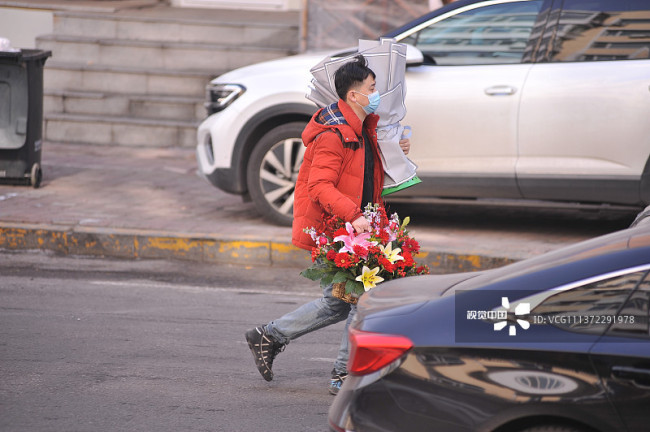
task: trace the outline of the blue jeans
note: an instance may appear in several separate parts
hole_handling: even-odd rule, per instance
[[[266,330],[269,335],[282,344],[287,344],[292,340],[311,332],[347,319],[345,329],[334,368],[337,373],[345,373],[347,369],[347,363],[349,356],[349,351],[347,331],[351,321],[356,311],[356,305],[352,305],[332,296],[332,284],[323,288],[323,297],[305,304],[297,309],[266,325]]]

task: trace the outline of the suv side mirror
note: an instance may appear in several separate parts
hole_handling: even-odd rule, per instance
[[[419,66],[423,64],[424,58],[423,53],[419,49],[412,45],[406,44],[407,49],[406,54],[406,66]]]

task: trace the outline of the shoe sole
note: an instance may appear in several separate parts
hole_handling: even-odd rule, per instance
[[[245,333],[245,337],[248,344],[250,350],[253,355],[255,364],[259,372],[266,381],[269,382],[273,380],[273,371],[266,366],[261,359],[258,359],[258,355],[256,351],[255,343],[251,340],[254,336],[259,335],[257,329],[253,329]],[[261,352],[261,346],[259,350]]]

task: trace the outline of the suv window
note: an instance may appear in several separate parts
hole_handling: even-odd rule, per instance
[[[610,325],[616,321],[619,310],[627,303],[629,297],[645,276],[646,272],[633,272],[570,289],[551,296],[546,299],[531,311],[531,315],[545,316],[545,322],[568,331],[589,334],[602,334]]]
[[[550,60],[554,62],[575,62],[650,59],[650,2],[646,0],[564,0],[563,9],[560,15]]]
[[[534,1],[508,3],[479,7],[462,12],[442,20],[436,22],[400,41],[416,46],[425,55],[425,60],[440,65],[470,65],[520,63],[526,49],[532,30],[544,0],[532,0]]]

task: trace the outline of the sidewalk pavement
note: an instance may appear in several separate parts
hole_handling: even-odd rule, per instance
[[[271,225],[260,217],[252,204],[216,189],[197,176],[194,149],[127,148],[45,143],[43,149],[43,182],[40,188],[0,184],[0,249],[19,250],[39,249],[69,255],[99,256],[130,259],[174,259],[253,266],[280,266],[303,267],[308,265],[308,253],[291,245],[291,228]],[[475,207],[427,206],[413,204],[391,206],[402,216],[411,215],[410,233],[421,243],[422,252],[415,260],[429,265],[433,273],[476,270],[497,267],[602,234],[626,227],[635,215],[605,214],[594,212],[562,212]]]

